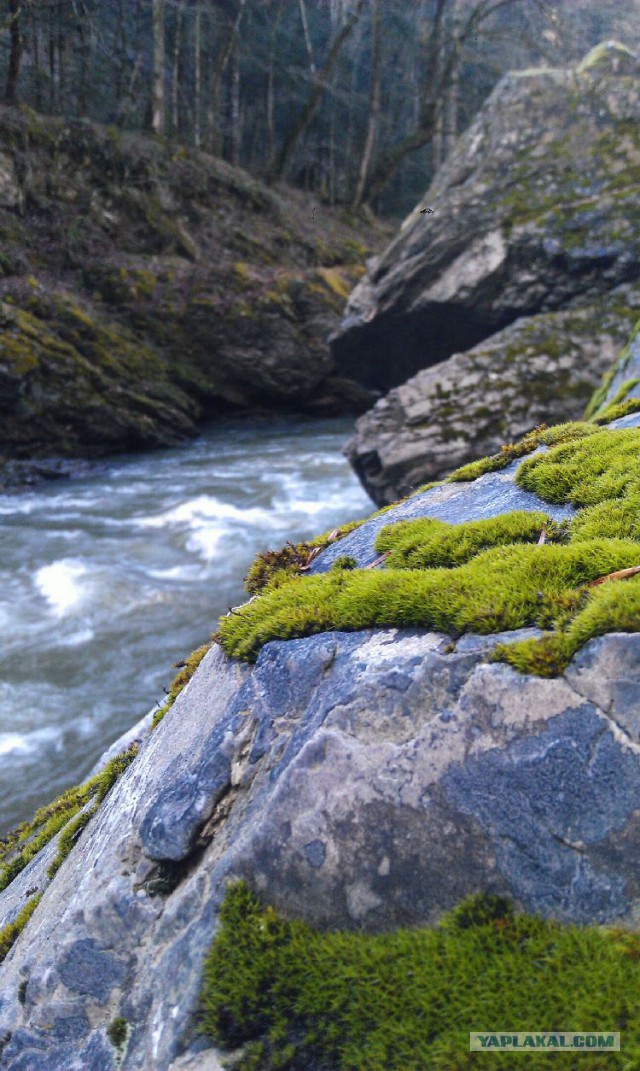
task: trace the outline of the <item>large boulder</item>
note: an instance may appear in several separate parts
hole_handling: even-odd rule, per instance
[[[470,348],[522,316],[562,309],[578,297],[586,307],[602,292],[640,276],[640,237],[637,190],[640,171],[640,82],[637,58],[623,46],[610,43],[595,50],[575,71],[544,69],[512,73],[502,79],[454,150],[416,210],[405,220],[398,235],[352,293],[342,326],[332,342],[338,368],[368,387],[386,392],[423,368]]]
[[[640,302],[640,285],[624,283],[589,308],[580,307],[523,318],[464,353],[421,371],[400,386],[392,389],[356,422],[355,431],[344,450],[367,492],[379,506],[386,505],[466,463],[498,451],[503,443],[521,437],[537,425],[581,418],[593,392],[593,385],[610,368],[632,329]]]
[[[216,1068],[218,1056],[197,1033],[201,970],[228,881],[240,877],[284,913],[324,926],[379,930],[431,921],[469,892],[503,893],[530,912],[580,923],[636,920],[640,909],[640,726],[638,715],[640,644],[636,621],[615,617],[622,630],[599,624],[571,660],[549,678],[514,668],[503,656],[524,641],[541,642],[538,628],[451,635],[422,628],[384,627],[329,631],[264,644],[254,665],[236,661],[214,643],[161,722],[145,739],[82,832],[87,810],[66,842],[64,827],[12,880],[0,897],[0,949],[8,952],[0,971],[0,1045],[6,1071]],[[521,486],[521,471],[538,447],[532,440],[510,461],[488,462],[484,474],[430,488],[364,523],[317,555],[293,583],[301,597],[311,584],[381,566],[376,541],[382,528],[402,520],[430,517],[442,522],[489,521],[514,511],[531,522],[534,544],[525,549],[539,561],[565,560],[565,526],[580,508],[559,495]],[[567,464],[569,485],[584,473],[571,466],[572,451],[595,436],[592,463],[598,468],[610,430],[588,425],[561,431],[557,454],[536,456]],[[613,461],[617,489],[636,486],[633,459],[640,413],[616,419],[620,446]],[[615,540],[599,551],[604,561],[633,556],[633,543]],[[583,580],[598,574],[589,548],[577,541]],[[585,594],[565,602],[561,584],[555,593],[564,612],[580,612]],[[227,619],[241,622],[261,607],[260,596]],[[52,879],[47,872],[62,842],[68,852]],[[19,919],[22,931],[8,951],[7,927]],[[537,548],[538,526],[558,544]],[[515,546],[497,548],[509,570]],[[21,842],[7,846],[9,867]],[[36,908],[25,926],[24,905]],[[286,589],[274,586],[265,600]]]

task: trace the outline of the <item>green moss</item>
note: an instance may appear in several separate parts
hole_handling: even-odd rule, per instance
[[[640,477],[637,461],[640,448],[640,429],[605,429],[586,439],[561,444],[542,454],[526,459],[518,470],[516,481],[523,489],[536,493],[545,500],[554,503],[569,503],[579,507],[621,497],[639,485]]]
[[[523,457],[534,451],[541,445],[550,445],[592,435],[596,429],[583,422],[570,422],[549,428],[544,425],[539,426],[516,443],[503,445],[500,453],[468,464],[456,470],[447,477],[445,482],[458,482],[471,481],[488,472],[497,471],[506,467],[513,461]]]
[[[129,1027],[126,1019],[122,1017],[116,1017],[110,1024],[107,1030],[107,1036],[114,1047],[122,1049],[127,1041]]]
[[[631,414],[640,411],[640,398],[634,397],[618,403],[609,405],[597,416],[593,418],[593,423],[600,425],[608,424],[620,418]]]
[[[42,895],[36,895],[29,900],[24,906],[14,921],[0,930],[0,963],[3,961],[20,934],[25,927],[34,912],[40,901]]]
[[[69,789],[56,800],[38,811],[31,822],[25,824],[5,838],[4,861],[0,867],[0,890],[5,889],[23,869],[60,830],[67,827],[59,842],[58,853],[50,868],[49,877],[56,871],[73,844],[75,837],[87,822],[86,813],[91,817],[111,787],[137,754],[137,744],[110,760],[100,772],[82,785]],[[86,808],[90,801],[94,801],[93,806],[78,815],[81,808]],[[75,815],[79,816],[73,823]]]
[[[570,523],[556,524],[542,512],[513,512],[493,518],[453,525],[429,517],[395,523],[380,530],[374,546],[387,557],[379,570],[334,568],[326,573],[307,577],[295,574],[303,557],[295,547],[284,548],[289,556],[264,563],[260,597],[222,618],[218,638],[228,655],[252,661],[269,640],[300,637],[332,630],[350,631],[380,627],[421,627],[458,635],[468,631],[487,634],[531,626],[554,630],[552,635],[510,647],[499,646],[496,656],[523,671],[548,675],[559,673],[582,643],[612,627],[628,631],[640,628],[640,617],[635,600],[636,586],[620,581],[594,589],[591,582],[640,563],[640,429],[600,429],[594,424],[571,424],[535,431],[533,441],[549,448],[523,460],[516,476],[516,483],[552,503],[573,503],[579,510]],[[304,546],[307,565],[310,543]]]
[[[355,557],[347,555],[343,555],[336,558],[332,564],[331,569],[340,571],[341,570],[346,570],[348,571],[357,568],[357,560]]]
[[[571,542],[602,537],[634,540],[640,542],[640,492],[620,499],[611,500],[607,499],[590,507],[582,508],[571,521],[569,530]]]
[[[220,1045],[243,1048],[237,1071],[291,1071],[308,1065],[333,1067],[338,1071],[451,1071],[486,1067],[487,1056],[469,1052],[469,1030],[497,1028],[507,1023],[512,1031],[554,1030],[617,1030],[623,1028],[623,1053],[592,1054],[536,1053],[527,1056],[526,1067],[598,1071],[635,1067],[640,1060],[640,1015],[632,996],[640,986],[640,942],[636,934],[596,927],[578,928],[515,913],[500,898],[476,896],[466,900],[435,927],[371,935],[355,932],[319,932],[299,921],[287,921],[259,902],[242,883],[229,887],[222,909],[220,926],[205,964],[202,998],[202,1028]]]
[[[544,513],[511,512],[497,517],[456,525],[429,518],[397,522],[382,529],[376,540],[376,551],[389,554],[385,563],[387,568],[415,568],[454,567],[465,563],[482,551],[495,546],[519,543],[537,543],[543,529],[549,533],[555,526]]]
[[[180,693],[189,682],[203,659],[210,649],[212,643],[208,643],[193,651],[188,659],[179,665],[180,671],[175,677],[169,690],[167,700],[155,714],[152,723],[152,729],[156,728],[173,704]]]
[[[564,546],[551,545],[533,546],[525,544],[495,547],[454,568],[358,570],[293,579],[220,620],[220,642],[228,655],[253,661],[263,645],[271,640],[293,638],[331,630],[353,631],[372,628],[421,627],[456,635],[471,631],[483,634],[554,622],[565,610],[577,588],[609,572],[638,563],[639,546],[631,541],[601,539]]]
[[[618,59],[627,60],[634,66],[637,62],[634,53],[620,42],[614,41],[604,41],[593,47],[576,68],[576,73],[583,74],[602,68],[608,70],[612,64],[612,55],[615,55]]]
[[[640,321],[637,321],[627,344],[623,349],[614,365],[604,376],[600,387],[595,391],[585,412],[584,420],[588,420],[597,415],[605,402],[610,388],[615,376],[626,368],[631,354],[631,344],[640,332]],[[616,401],[620,400],[616,394]]]
[[[562,672],[579,649],[590,640],[610,632],[638,632],[640,625],[640,583],[637,576],[623,581],[605,583],[592,591],[582,609],[573,617],[565,630],[545,635],[539,639],[526,640],[510,645],[497,645],[495,655],[498,660],[507,662],[519,671],[552,677]],[[637,554],[636,564],[640,564],[640,547]]]

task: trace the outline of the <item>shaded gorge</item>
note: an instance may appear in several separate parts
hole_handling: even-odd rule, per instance
[[[0,496],[0,831],[6,831],[71,784],[84,778],[107,746],[163,698],[176,672],[172,665],[208,639],[220,613],[244,598],[242,579],[256,552],[306,538],[371,511],[371,503],[359,486],[340,450],[351,426],[348,421],[275,421],[218,425],[187,448],[118,459],[97,469],[90,477],[53,484],[15,496]]]

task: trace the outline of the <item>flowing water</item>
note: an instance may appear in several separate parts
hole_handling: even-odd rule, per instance
[[[0,832],[7,830],[70,785],[84,778],[104,749],[162,698],[176,671],[172,665],[208,639],[220,614],[243,599],[242,577],[257,551],[303,539],[373,510],[339,450],[351,427],[347,421],[229,423],[209,432],[190,447],[113,461],[85,479],[58,483],[16,496],[0,496]]]

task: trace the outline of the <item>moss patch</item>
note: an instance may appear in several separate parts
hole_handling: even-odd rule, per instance
[[[119,1049],[124,1048],[128,1035],[128,1024],[126,1019],[122,1017],[116,1017],[110,1024],[107,1030],[107,1035],[113,1046]]]
[[[495,518],[452,525],[430,518],[398,522],[381,530],[376,541],[376,550],[388,556],[378,569],[332,569],[328,573],[307,577],[291,574],[289,566],[265,575],[261,596],[222,619],[218,637],[227,654],[252,662],[266,642],[335,630],[352,631],[371,628],[422,627],[458,636],[467,631],[485,634],[533,626],[553,631],[542,639],[498,647],[494,656],[522,671],[550,676],[561,672],[577,649],[590,638],[611,630],[636,631],[640,628],[637,581],[613,581],[595,589],[591,583],[611,573],[640,564],[640,429],[599,429],[593,424],[574,424],[537,430],[532,441],[549,446],[547,451],[524,459],[515,482],[549,502],[574,504],[579,509],[572,522],[557,526],[542,512],[511,512]]]
[[[364,523],[364,520],[356,520],[308,541],[294,544],[290,542],[278,550],[263,552],[257,555],[245,578],[245,587],[249,594],[255,595],[270,585],[279,584],[305,570],[313,559],[322,551],[348,534]]]
[[[237,1071],[296,1071],[310,1064],[347,1071],[453,1071],[486,1066],[487,1056],[469,1052],[469,1030],[508,1022],[510,1029],[521,1031],[578,1029],[624,1030],[623,1053],[529,1054],[526,1068],[583,1068],[592,1071],[636,1066],[640,1059],[640,1015],[632,996],[640,988],[640,941],[637,935],[598,927],[578,928],[513,913],[508,903],[496,897],[473,896],[447,915],[437,928],[397,931],[383,935],[337,932],[319,933],[303,923],[286,921],[270,908],[264,908],[243,883],[230,887],[221,911],[221,924],[205,965],[202,1004],[202,1027],[222,1046],[244,1046]]]
[[[554,503],[568,503],[580,507],[622,497],[640,482],[640,469],[638,465],[640,446],[640,428],[615,430],[605,429],[583,441],[565,443],[555,447],[548,452],[526,459],[518,470],[516,481],[524,489],[535,493],[547,501]]]
[[[386,568],[417,568],[452,567],[463,564],[481,552],[495,546],[523,543],[537,543],[544,528],[547,533],[556,529],[553,523],[545,514],[516,511],[493,518],[455,525],[429,518],[420,518],[414,521],[400,521],[386,527],[379,534],[376,541],[376,550],[380,553],[387,553]]]
[[[53,876],[70,850],[81,831],[95,812],[109,790],[131,762],[137,753],[137,744],[110,760],[100,772],[82,785],[69,789],[54,801],[39,810],[33,819],[8,835],[3,842],[3,861],[0,867],[0,891],[8,885],[55,835],[65,829],[59,841],[58,852],[48,871],[49,878]]]
[[[211,647],[211,643],[207,643],[197,649],[182,663],[177,665],[181,670],[175,677],[169,690],[167,700],[155,714],[152,723],[152,730],[157,726],[171,707],[180,693],[189,682],[201,662]]]
[[[4,959],[31,917],[41,899],[41,895],[37,895],[30,899],[24,906],[14,921],[0,930],[0,964]]]
[[[582,586],[614,570],[635,565],[640,559],[640,546],[632,541],[602,539],[565,546],[557,545],[532,546],[525,544],[495,547],[484,551],[456,568],[396,569],[336,571],[308,578],[294,578],[220,621],[220,641],[228,654],[252,662],[264,644],[275,639],[288,639],[331,630],[352,631],[373,628],[427,628],[457,636],[469,631],[485,634],[555,622],[579,601]]]
[[[544,425],[539,426],[516,443],[502,445],[500,453],[470,463],[459,468],[449,475],[444,482],[461,482],[472,481],[488,472],[497,471],[506,467],[513,461],[524,457],[542,445],[551,445],[594,434],[595,429],[585,422],[571,422],[549,428]]]

